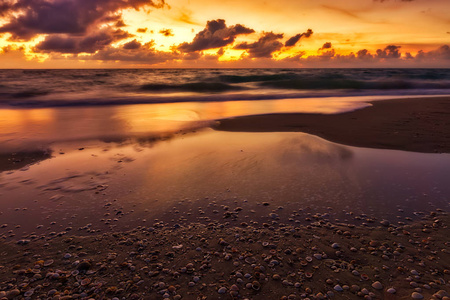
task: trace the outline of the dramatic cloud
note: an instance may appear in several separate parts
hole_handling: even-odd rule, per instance
[[[43,52],[48,53],[52,52],[65,53],[70,53],[75,54],[84,52],[87,53],[93,53],[104,48],[114,42],[128,38],[132,36],[127,32],[119,29],[115,30],[108,28],[91,34],[84,37],[76,37],[65,35],[48,35],[45,40],[37,44],[34,48],[34,52]]]
[[[238,35],[254,33],[255,31],[242,25],[238,24],[233,26],[227,27],[224,19],[218,19],[216,20],[212,20],[207,22],[205,29],[201,31],[196,35],[191,43],[183,43],[178,46],[178,50],[185,52],[192,52],[223,47],[232,44],[235,40]]]
[[[131,41],[126,43],[122,46],[124,48],[122,49],[131,50],[138,49],[142,46],[141,43],[140,43],[135,39]]]
[[[319,50],[331,49],[332,48],[332,44],[329,42],[324,43],[323,45]]]
[[[276,34],[272,32],[267,32],[262,35],[257,42],[251,43],[244,42],[235,46],[234,49],[243,50],[247,50],[251,58],[271,58],[273,53],[274,52],[280,50],[284,45],[278,40],[283,38],[284,34]]]
[[[375,57],[366,49],[362,49],[357,52],[356,57],[361,60],[371,60]]]
[[[396,58],[400,58],[401,54],[400,53],[400,46],[390,45],[386,47],[383,50],[379,49],[376,52],[378,58],[389,58],[387,59]]]
[[[138,28],[137,31],[139,33],[146,33],[148,29],[149,28]]]
[[[56,34],[85,35],[89,29],[93,27],[98,29],[100,25],[110,22],[115,19],[120,25],[121,15],[121,10],[126,9],[133,8],[137,10],[143,7],[151,6],[156,7],[161,7],[165,5],[164,0],[159,0],[156,3],[151,0],[16,0],[4,2],[0,7],[0,16],[6,17],[6,23],[0,27],[0,33],[10,33],[13,40],[28,40],[39,34]]]
[[[143,44],[141,44],[135,40],[125,44],[120,48],[109,46],[99,51],[93,55],[83,56],[83,59],[91,60],[108,61],[113,61],[137,63],[141,64],[152,65],[169,61],[179,58],[179,55],[175,53],[159,51],[154,48],[155,43],[153,41]]]
[[[313,33],[314,32],[310,29],[308,29],[307,32],[306,32],[299,34],[296,35],[288,39],[285,43],[285,47],[291,47],[295,46],[296,43],[303,37],[307,38],[311,36]]]
[[[159,33],[167,37],[172,36],[174,35],[172,29],[163,29],[159,31]]]
[[[444,60],[450,60],[450,46],[448,45],[444,45],[442,46],[436,50],[430,51],[429,52],[419,51],[416,57],[417,59],[424,60],[428,59],[437,60],[443,59]]]
[[[121,27],[125,27],[127,26],[124,22],[123,20],[118,20],[115,24],[114,26],[119,28]]]
[[[316,55],[305,57],[303,53],[293,56],[285,58],[281,61],[285,62],[289,61],[294,63],[298,63],[298,66],[311,67],[319,67],[332,65],[336,67],[439,67],[446,64],[450,61],[450,46],[444,45],[435,50],[426,52],[421,50],[414,56],[408,52],[402,54],[400,51],[400,46],[392,45],[388,45],[383,49],[379,49],[372,53],[366,49],[362,49],[356,52],[356,54],[352,53],[345,55],[338,54],[334,49],[322,52]]]

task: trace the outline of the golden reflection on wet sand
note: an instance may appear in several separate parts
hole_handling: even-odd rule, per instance
[[[406,213],[413,208],[419,210],[428,207],[447,208],[445,197],[450,191],[445,183],[450,167],[450,155],[432,155],[348,147],[332,143],[310,135],[299,133],[235,133],[204,130],[197,133],[175,135],[170,139],[161,140],[139,138],[109,143],[97,141],[55,144],[54,157],[23,169],[0,173],[0,210],[5,223],[22,225],[18,232],[32,230],[41,223],[47,228],[52,221],[57,223],[50,230],[62,230],[66,226],[84,226],[90,222],[94,228],[105,230],[122,229],[143,224],[145,220],[159,219],[168,222],[180,222],[198,214],[193,212],[203,211],[199,216],[223,219],[223,206],[245,208],[249,219],[264,220],[269,216],[261,211],[261,203],[267,201],[279,216],[283,216],[299,209],[305,213],[317,211],[329,213],[331,218],[345,218],[346,212],[365,213],[393,218],[399,207]]]
[[[83,140],[96,138],[121,137],[136,135],[162,135],[183,130],[189,130],[208,126],[217,119],[246,115],[289,112],[326,113],[333,113],[365,107],[369,104],[361,102],[365,98],[352,98],[309,99],[292,99],[253,101],[208,102],[197,103],[195,102],[135,105],[88,107],[19,109],[0,109],[0,141],[3,145],[2,151],[23,151],[32,147],[43,147],[48,144],[56,142]]]

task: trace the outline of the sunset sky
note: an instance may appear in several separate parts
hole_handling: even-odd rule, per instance
[[[162,67],[376,67],[450,67],[450,0],[283,0],[274,1],[246,0],[170,0],[166,2],[145,0],[2,0],[0,7],[0,68],[87,68]]]

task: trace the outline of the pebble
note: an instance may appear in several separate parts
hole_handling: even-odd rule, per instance
[[[396,293],[396,289],[391,287],[392,288],[388,288],[387,291],[387,292],[391,294],[395,294]]]
[[[343,290],[343,288],[339,285],[335,285],[334,288],[335,291],[342,292]]]
[[[373,283],[372,286],[373,288],[377,290],[381,290],[383,289],[383,285],[378,281],[377,281]]]
[[[424,297],[423,295],[417,292],[413,292],[411,295],[412,298],[415,299],[423,299]]]
[[[12,299],[17,296],[20,295],[20,291],[18,289],[14,289],[12,290],[7,292],[6,294],[6,298],[11,299]]]
[[[356,292],[360,291],[360,287],[357,285],[353,285],[352,284],[351,289],[352,292]]]
[[[218,293],[221,294],[225,294],[227,292],[227,288],[225,287],[221,287],[218,289]]]

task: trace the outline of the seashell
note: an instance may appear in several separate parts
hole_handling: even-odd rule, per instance
[[[245,262],[249,264],[254,264],[256,261],[257,260],[253,257],[247,257],[246,259],[245,257]]]
[[[389,287],[386,291],[391,294],[395,294],[396,293],[396,289],[392,287],[390,289]]]
[[[338,284],[339,285],[335,285],[334,288],[335,291],[342,292],[343,290],[343,288]]]
[[[411,295],[411,298],[416,299],[423,299],[424,297],[423,295],[417,292],[413,292]]]
[[[372,286],[373,288],[377,290],[381,290],[383,289],[383,285],[378,281],[377,281],[373,283]]]
[[[44,261],[43,266],[46,267],[47,267],[53,264],[55,262],[53,261],[55,260],[52,259]]]

